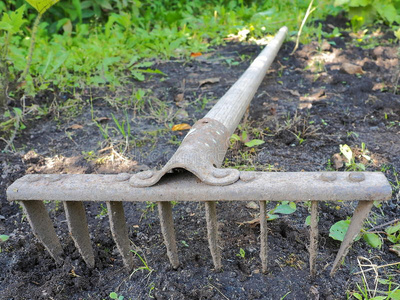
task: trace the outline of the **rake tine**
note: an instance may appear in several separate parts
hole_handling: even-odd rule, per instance
[[[259,201],[260,211],[260,257],[262,265],[262,272],[266,274],[268,267],[267,268],[268,251],[268,241],[267,224],[266,205],[266,201]]]
[[[124,265],[130,270],[134,267],[133,260],[133,255],[130,250],[130,246],[128,232],[126,225],[126,221],[122,202],[113,202],[107,201],[107,206],[109,217],[110,226],[113,238],[122,257]]]
[[[357,206],[352,217],[350,225],[347,231],[344,239],[338,252],[331,271],[329,276],[333,276],[337,270],[340,264],[343,260],[347,254],[355,238],[360,231],[363,225],[364,220],[366,219],[373,205],[373,201],[359,201]]]
[[[310,232],[310,236],[309,255],[310,273],[311,277],[315,277],[316,273],[316,260],[318,249],[318,201],[311,201],[311,213]]]
[[[28,220],[33,230],[34,235],[36,236],[45,247],[57,264],[62,264],[61,256],[63,252],[61,245],[57,236],[52,222],[48,214],[46,207],[42,201],[20,201]]]
[[[65,201],[64,205],[68,226],[76,247],[82,256],[84,260],[89,268],[93,268],[95,264],[95,260],[93,250],[90,239],[86,215],[83,203],[78,201]]]
[[[210,251],[211,253],[214,265],[216,271],[220,271],[222,267],[221,260],[221,256],[220,249],[218,246],[218,228],[216,208],[216,201],[205,201],[205,208],[207,227],[207,233]]]
[[[172,210],[172,206],[170,202],[158,202],[158,207],[161,229],[164,238],[164,242],[166,246],[167,250],[167,255],[173,268],[176,269],[179,267],[179,261],[176,242],[175,232],[173,222]]]

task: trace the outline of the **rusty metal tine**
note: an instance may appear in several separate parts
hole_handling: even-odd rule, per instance
[[[130,270],[134,267],[133,259],[133,255],[130,249],[130,242],[126,225],[126,221],[123,207],[123,203],[119,201],[113,202],[107,201],[107,206],[109,218],[110,226],[113,238],[122,257],[124,265]]]
[[[268,264],[267,260],[268,258],[268,237],[267,228],[268,230],[267,224],[266,205],[266,201],[259,201],[260,211],[260,257],[262,265],[262,273],[266,273],[268,269],[267,263]]]
[[[357,206],[352,217],[351,222],[340,248],[338,252],[331,271],[329,275],[333,276],[339,267],[341,263],[347,254],[356,237],[359,233],[363,225],[364,220],[366,219],[368,215],[371,210],[374,201],[359,201]]]
[[[207,225],[207,231],[209,246],[213,261],[214,265],[216,271],[220,271],[222,267],[221,260],[221,254],[220,249],[218,245],[218,228],[216,208],[216,201],[206,201],[205,204],[205,209]]]
[[[48,251],[57,264],[62,264],[61,256],[63,252],[60,242],[57,236],[52,222],[49,216],[46,208],[43,201],[21,201],[19,202],[22,206],[35,235],[45,247]]]
[[[95,264],[95,260],[93,250],[90,239],[87,220],[83,202],[73,201],[65,201],[64,205],[68,226],[72,237],[74,241],[75,245],[89,268],[93,268]]]
[[[167,250],[167,255],[173,268],[176,269],[179,267],[179,261],[176,242],[175,232],[173,223],[172,208],[171,202],[158,202],[158,207],[161,229],[164,238],[164,242],[166,246]]]
[[[311,213],[310,232],[310,236],[309,255],[310,273],[311,277],[315,277],[316,273],[316,259],[318,251],[318,201],[311,201]]]

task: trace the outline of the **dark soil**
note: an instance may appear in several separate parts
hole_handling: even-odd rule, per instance
[[[27,104],[48,105],[51,114],[31,122],[14,140],[15,152],[0,153],[0,234],[8,234],[11,239],[0,244],[0,299],[109,299],[110,292],[116,292],[128,299],[324,299],[346,299],[361,281],[357,256],[364,256],[378,265],[400,262],[399,256],[389,250],[390,242],[385,239],[381,249],[374,249],[361,240],[355,243],[335,277],[331,278],[329,272],[340,243],[329,237],[330,226],[352,214],[354,203],[322,203],[320,212],[318,269],[315,281],[309,277],[307,244],[309,231],[304,221],[309,214],[306,204],[298,203],[294,214],[269,222],[269,272],[263,276],[259,259],[259,224],[245,223],[257,217],[257,211],[242,202],[218,202],[218,215],[223,257],[223,272],[214,272],[208,247],[203,204],[199,203],[179,203],[173,206],[181,266],[174,271],[169,264],[160,230],[157,210],[149,203],[126,203],[125,209],[132,247],[144,259],[153,271],[139,270],[131,274],[125,270],[111,235],[105,210],[97,203],[85,203],[96,258],[96,268],[88,269],[77,251],[69,234],[62,205],[57,202],[48,203],[49,212],[65,252],[65,265],[57,266],[35,237],[18,204],[6,202],[5,189],[19,177],[31,173],[106,173],[135,172],[164,165],[175,151],[186,132],[170,131],[171,125],[182,123],[192,124],[203,116],[240,76],[260,50],[260,46],[231,43],[205,55],[186,61],[157,62],[155,67],[168,76],[151,76],[144,82],[133,82],[115,90],[105,88],[77,90],[70,93],[58,93],[56,89],[41,94]],[[393,186],[393,197],[380,208],[374,208],[366,230],[399,218],[399,181],[396,175],[400,170],[400,97],[396,88],[399,72],[398,48],[390,44],[391,34],[374,37],[365,44],[375,47],[368,49],[344,32],[341,37],[331,38],[327,42],[304,45],[292,56],[293,42],[284,44],[258,91],[241,127],[251,138],[263,139],[265,143],[252,149],[239,142],[230,148],[225,166],[249,170],[276,171],[299,171],[346,170],[332,155],[339,153],[339,145],[347,144],[351,147],[358,163],[363,163],[369,171],[384,171]],[[124,111],[129,115],[131,134],[127,141],[117,129],[111,113],[122,123],[125,119]],[[387,267],[379,269],[379,276],[385,279],[390,272],[398,282],[399,268]],[[362,66],[363,74],[349,74],[344,69],[345,62]],[[137,87],[148,91],[143,97],[136,97],[133,92]],[[370,161],[362,157],[362,142],[369,151]],[[106,140],[94,120],[109,132]],[[244,259],[238,255],[241,248],[245,251]],[[136,266],[144,266],[136,256]],[[324,31],[331,30],[328,24],[324,24]],[[0,140],[0,147],[5,148],[6,144]],[[373,279],[373,272],[368,272],[369,279]]]

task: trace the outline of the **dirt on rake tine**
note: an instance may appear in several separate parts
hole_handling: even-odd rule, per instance
[[[75,245],[85,261],[89,268],[94,268],[95,264],[94,252],[91,243],[87,220],[83,202],[73,201],[65,201],[64,205],[68,226],[72,237],[74,241]]]
[[[125,267],[131,270],[134,268],[133,255],[130,249],[130,242],[126,225],[126,220],[122,202],[118,201],[112,202],[108,200],[107,206],[109,217],[110,227],[112,234],[113,238],[122,257]]]
[[[268,269],[268,261],[267,263],[268,257],[268,235],[267,220],[266,205],[266,201],[259,201],[260,213],[260,257],[262,265],[262,273],[266,273]]]
[[[351,219],[351,222],[334,262],[329,276],[333,276],[339,267],[354,241],[355,237],[357,236],[361,229],[364,221],[367,217],[373,205],[374,201],[359,201],[358,205],[355,210]]]
[[[62,260],[61,258],[63,251],[59,240],[54,229],[53,223],[50,218],[47,211],[43,201],[19,201],[19,202],[23,208],[29,222],[36,237],[38,238],[48,251],[57,264],[62,264]]]
[[[311,201],[311,214],[310,233],[310,237],[309,254],[310,274],[312,278],[314,278],[316,274],[316,259],[318,251],[318,201]]]
[[[157,202],[159,214],[161,229],[164,239],[165,244],[167,249],[167,255],[173,268],[176,269],[180,266],[176,242],[175,230],[174,228],[172,210],[172,206],[171,202]]]
[[[207,231],[209,246],[213,261],[214,265],[216,271],[220,271],[222,267],[221,260],[221,256],[220,249],[218,245],[218,228],[216,208],[216,201],[205,201],[205,207],[207,227]]]

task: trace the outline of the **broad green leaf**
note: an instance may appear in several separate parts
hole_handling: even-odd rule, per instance
[[[396,31],[394,31],[394,33],[397,39],[400,39],[400,28]]]
[[[398,17],[398,15],[396,9],[393,4],[380,1],[375,1],[373,4],[374,7],[378,12],[381,17],[386,20],[390,23],[397,21]]]
[[[350,220],[342,220],[335,223],[335,224],[331,226],[329,236],[334,239],[339,241],[343,241],[344,238],[349,226],[350,222]]]
[[[371,0],[350,0],[349,5],[350,6],[355,7],[362,6],[366,6],[370,4]]]
[[[311,224],[311,215],[307,216],[307,217],[305,221],[305,225],[310,226]],[[317,217],[317,223],[319,221],[319,217]]]
[[[296,204],[293,202],[289,203],[291,204],[287,204],[279,205],[275,208],[273,212],[275,213],[284,214],[291,214],[295,212],[296,210]]]
[[[252,147],[260,145],[266,143],[262,140],[256,139],[254,139],[250,141],[245,143],[246,146],[248,147]]]
[[[395,225],[387,227],[385,230],[387,234],[391,235],[395,233],[400,230],[400,222]]]
[[[109,296],[111,299],[118,299],[118,294],[114,292],[111,292]]]
[[[356,299],[361,300],[363,300],[363,298],[361,294],[357,293],[353,293],[353,295]]]
[[[45,11],[58,2],[60,1],[58,0],[26,0],[29,4],[33,6],[39,13],[39,14],[43,14]]]
[[[9,31],[9,32],[13,34],[18,32],[21,28],[21,26],[28,20],[23,19],[24,9],[25,11],[25,4],[18,9],[14,12],[6,13],[4,13],[0,22],[0,29]]]
[[[341,6],[349,3],[351,1],[349,0],[335,0],[334,5],[335,6]]]
[[[363,235],[363,239],[371,246],[375,248],[380,248],[382,244],[382,242],[380,238],[377,234],[371,233],[366,233]]]
[[[272,214],[268,213],[267,216],[268,220],[267,218],[268,221],[274,220],[280,217],[279,216],[279,215]]]
[[[9,238],[9,236],[7,235],[0,235],[0,241],[4,242],[8,240]]]
[[[11,31],[13,28],[14,27],[10,24],[6,22],[2,21],[0,23],[0,30],[2,30]]]
[[[230,139],[233,141],[240,141],[240,137],[236,134],[232,134]]]
[[[388,235],[387,238],[390,242],[395,243],[399,242],[400,240],[400,233],[398,236],[394,235]]]
[[[388,295],[388,299],[393,300],[400,300],[400,290],[398,287],[397,289],[393,291]]]
[[[390,251],[394,252],[395,253],[400,257],[400,244],[396,244],[390,247]]]

